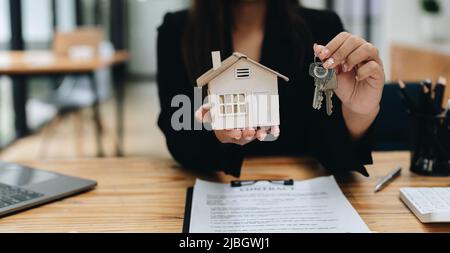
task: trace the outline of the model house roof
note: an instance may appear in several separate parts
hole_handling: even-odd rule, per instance
[[[246,60],[254,65],[274,74],[281,78],[287,82],[289,81],[289,78],[263,65],[249,58],[245,55],[240,53],[234,53],[234,54],[222,62],[219,68],[215,69],[213,68],[208,71],[200,77],[197,80],[197,84],[200,88],[206,85],[212,80],[234,65],[236,63],[242,59]]]

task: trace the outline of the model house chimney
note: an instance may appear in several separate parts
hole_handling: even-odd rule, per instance
[[[220,51],[213,51],[212,54],[213,69],[216,70],[221,67],[221,58]]]

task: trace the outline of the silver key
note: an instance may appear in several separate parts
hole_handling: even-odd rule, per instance
[[[326,101],[326,107],[327,115],[330,116],[333,114],[333,105],[332,100],[334,93],[334,91],[332,90],[327,90],[323,93],[325,93]]]
[[[335,73],[333,77],[326,85],[325,84],[324,91],[326,99],[326,107],[327,115],[330,116],[333,114],[333,105],[332,100],[334,93],[334,92],[338,87],[337,77]]]
[[[331,71],[333,71],[333,75],[329,82],[325,84],[324,89],[325,90],[331,90],[335,91],[338,87],[337,75],[336,74],[334,70]]]
[[[313,108],[317,110],[320,110],[322,106],[323,98],[323,93],[322,89],[319,85],[317,86],[316,86],[314,95],[313,100]]]
[[[319,81],[315,81],[315,88],[313,100],[313,108],[319,110],[320,110],[323,100],[323,96],[324,84],[318,80]]]
[[[333,112],[332,98],[334,94],[334,90],[336,90],[338,86],[336,72],[333,70],[324,68],[322,63],[317,61],[317,57],[314,58],[314,63],[310,65],[309,73],[314,79],[315,90],[313,100],[313,108],[319,111],[322,107],[323,99],[325,93],[327,115],[331,116]]]
[[[320,110],[322,106],[323,99],[323,84],[319,82],[315,82],[315,90],[313,100],[313,108],[317,110]]]
[[[314,78],[314,82],[315,88],[313,100],[313,108],[317,110],[320,110],[322,106],[323,98],[323,93],[325,89],[325,87],[333,77],[334,71],[324,68],[322,63],[316,61],[316,57],[314,63],[310,65],[309,74]]]

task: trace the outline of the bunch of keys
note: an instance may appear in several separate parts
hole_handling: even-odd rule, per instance
[[[333,108],[332,99],[335,91],[338,87],[337,75],[335,71],[331,69],[327,69],[323,67],[323,62],[317,61],[318,57],[316,56],[314,59],[314,63],[310,64],[309,74],[314,78],[315,92],[314,90],[313,107],[314,109],[319,110],[322,108],[322,104],[324,99],[324,94],[326,101],[326,107],[327,115],[330,116],[333,114]]]

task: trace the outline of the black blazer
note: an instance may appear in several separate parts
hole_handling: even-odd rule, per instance
[[[307,154],[317,158],[322,165],[333,173],[352,171],[357,171],[368,177],[367,172],[363,165],[372,163],[371,151],[373,146],[373,126],[363,139],[357,143],[353,142],[344,121],[339,99],[334,98],[334,114],[329,118],[323,110],[317,111],[312,108],[312,101],[314,89],[313,80],[308,73],[309,64],[313,61],[312,42],[305,43],[305,58],[302,72],[292,57],[292,48],[286,46],[273,20],[268,22],[262,52],[261,63],[287,76],[292,80],[288,83],[280,82],[279,88],[280,102],[281,135],[276,142],[260,142],[256,141],[244,147],[232,144],[223,144],[219,142],[212,131],[175,131],[171,126],[171,119],[173,114],[179,108],[171,108],[171,102],[173,97],[180,94],[188,95],[193,100],[195,83],[191,82],[186,72],[182,57],[181,45],[182,35],[188,20],[188,10],[167,14],[162,25],[159,29],[158,44],[158,82],[160,103],[162,108],[158,123],[166,138],[168,147],[174,158],[185,168],[203,172],[211,172],[221,170],[239,178],[242,164],[244,157],[255,156],[298,156]],[[302,8],[298,11],[309,30],[308,32],[312,41],[325,45],[339,33],[343,31],[343,24],[335,13]],[[192,111],[191,120],[194,121],[194,113],[196,109],[192,104]],[[228,57],[233,51],[223,53],[223,57]]]

